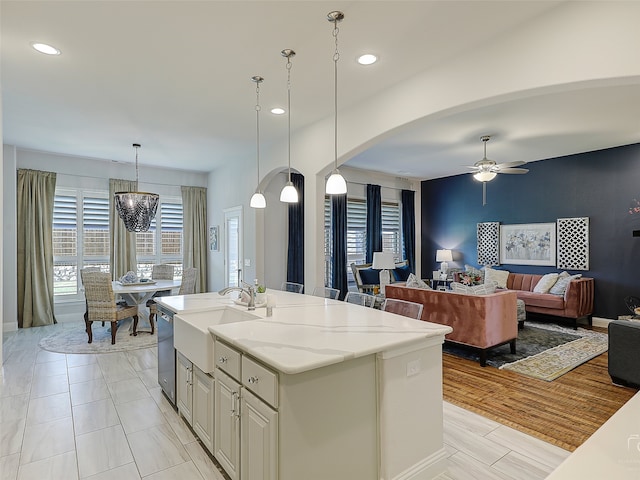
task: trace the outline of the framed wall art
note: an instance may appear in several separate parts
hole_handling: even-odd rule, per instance
[[[533,265],[556,266],[556,223],[536,223],[534,224],[526,224],[504,225],[500,225],[500,264],[506,264]]]
[[[219,226],[210,226],[209,231],[209,236],[210,250],[213,251],[219,251]]]

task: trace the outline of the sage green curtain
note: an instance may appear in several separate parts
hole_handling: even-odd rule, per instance
[[[19,169],[17,177],[17,265],[18,325],[20,329],[57,323],[54,314],[53,263],[53,216],[55,195],[56,173],[31,170]]]
[[[202,187],[196,187],[182,186],[183,218],[183,268],[194,267],[198,269],[198,280],[196,284],[196,293],[207,292],[207,246],[208,242],[207,221],[207,189]]]
[[[112,274],[112,279],[116,280],[125,274],[129,271],[137,272],[136,241],[135,232],[127,232],[124,222],[119,216],[115,208],[114,195],[115,192],[132,192],[136,190],[136,182],[127,180],[117,179],[109,179],[109,199],[110,249],[110,270]]]

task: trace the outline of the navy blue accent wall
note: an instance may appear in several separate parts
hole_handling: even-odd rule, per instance
[[[528,163],[529,173],[524,175],[501,174],[487,184],[487,205],[482,206],[482,185],[468,174],[422,182],[422,246],[422,272],[425,277],[440,266],[435,262],[436,249],[445,248],[454,250],[454,267],[463,268],[465,264],[477,266],[477,247],[476,230],[478,222],[498,222],[506,224],[555,222],[557,218],[578,217],[590,217],[590,271],[575,272],[595,279],[595,316],[612,319],[630,313],[625,306],[624,297],[629,295],[640,296],[640,238],[632,235],[633,230],[640,230],[640,143],[625,146]],[[513,272],[544,273],[560,271],[554,267],[530,266],[505,264],[499,267]],[[518,159],[499,159],[506,162]]]

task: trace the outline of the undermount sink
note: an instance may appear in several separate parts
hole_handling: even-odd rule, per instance
[[[195,313],[187,313],[174,316],[174,347],[188,358],[205,373],[210,373],[214,371],[215,364],[213,335],[207,330],[209,326],[252,320],[261,318],[248,312],[231,307],[227,307],[218,309]]]

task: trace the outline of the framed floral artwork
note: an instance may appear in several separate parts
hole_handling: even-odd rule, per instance
[[[211,226],[209,229],[209,236],[210,250],[213,251],[219,251],[219,226]]]
[[[500,264],[506,264],[533,265],[556,266],[556,223],[537,223],[535,224],[526,224],[500,225]]]

